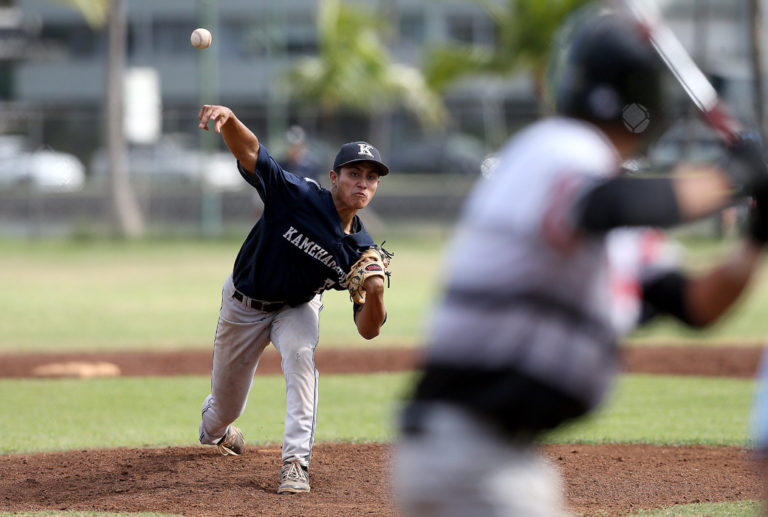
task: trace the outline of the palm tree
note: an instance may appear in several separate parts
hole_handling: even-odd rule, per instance
[[[79,10],[92,28],[101,28],[106,24],[111,0],[50,0],[59,3],[66,4]]]
[[[124,0],[54,0],[78,9],[93,28],[98,29],[107,26],[108,34],[108,50],[105,91],[106,105],[107,144],[110,166],[110,196],[109,209],[112,221],[117,225],[117,231],[124,237],[140,237],[144,232],[144,224],[141,211],[127,174],[125,154],[126,154],[123,126],[123,99],[122,95],[126,37],[126,24]]]
[[[361,7],[344,6],[340,0],[322,0],[318,7],[317,23],[320,46],[319,56],[302,59],[291,71],[293,93],[298,98],[315,103],[326,116],[344,108],[372,115],[371,130],[371,140],[378,142],[388,142],[386,116],[397,106],[402,105],[417,116],[424,125],[431,127],[440,127],[447,119],[447,114],[441,98],[427,85],[421,72],[416,68],[393,62],[381,39],[388,29],[380,16],[376,16]]]
[[[123,125],[123,77],[125,65],[126,21],[124,0],[112,0],[108,15],[108,33],[109,37],[106,88],[107,145],[110,165],[110,203],[112,219],[117,225],[117,229],[123,237],[141,237],[144,232],[144,223],[140,208],[126,171],[126,144]]]
[[[522,70],[530,72],[540,112],[544,109],[544,85],[550,56],[557,33],[567,16],[578,8],[590,2],[590,0],[508,0],[501,2],[494,0],[474,0],[489,16],[495,27],[496,42],[493,47],[462,44],[450,44],[435,48],[427,53],[426,77],[429,86],[443,92],[458,80],[468,76],[506,78]],[[497,145],[505,138],[506,129],[497,127],[487,130],[487,139]],[[502,113],[501,107],[489,102],[483,102],[485,109],[495,113]]]

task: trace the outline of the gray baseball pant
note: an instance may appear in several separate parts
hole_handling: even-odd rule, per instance
[[[215,337],[211,386],[211,392],[203,401],[200,428],[200,443],[215,444],[223,437],[228,426],[243,413],[258,364],[267,345],[272,342],[281,355],[281,363],[286,385],[286,412],[282,451],[283,461],[298,458],[302,465],[309,466],[314,439],[317,405],[318,372],[315,367],[314,352],[319,340],[319,314],[323,307],[320,295],[297,307],[285,306],[276,312],[264,312],[248,307],[247,300],[239,301],[233,297],[235,288],[230,275],[225,282],[222,291],[222,303]]]

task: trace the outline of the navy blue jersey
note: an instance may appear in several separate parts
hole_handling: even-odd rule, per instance
[[[264,203],[264,212],[246,238],[235,261],[233,279],[236,288],[249,297],[267,301],[282,301],[294,306],[309,301],[317,294],[328,289],[342,290],[346,274],[364,250],[375,244],[357,216],[353,222],[353,234],[345,233],[330,192],[313,181],[298,177],[282,169],[262,145],[259,150],[254,174],[250,174],[238,163],[239,172],[258,192]]]

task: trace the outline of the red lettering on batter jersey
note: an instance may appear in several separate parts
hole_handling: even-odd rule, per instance
[[[582,178],[571,175],[563,175],[553,184],[549,192],[549,202],[544,214],[541,224],[541,232],[547,242],[553,247],[563,253],[567,253],[577,245],[580,239],[580,235],[573,225],[573,207],[584,182]]]

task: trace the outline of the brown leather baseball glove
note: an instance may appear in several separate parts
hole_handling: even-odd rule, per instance
[[[365,299],[366,293],[364,288],[364,284],[367,279],[373,276],[377,276],[386,277],[389,286],[389,278],[391,274],[388,270],[391,258],[394,255],[380,246],[374,246],[365,250],[357,261],[352,266],[346,277],[347,289],[349,290],[351,299],[354,303],[361,304],[365,303]]]

